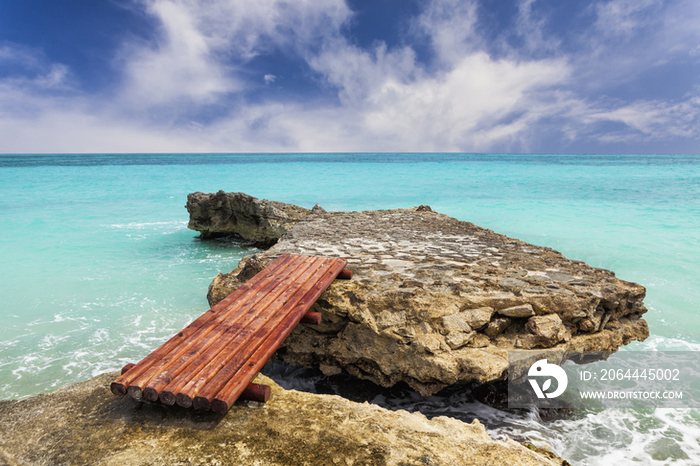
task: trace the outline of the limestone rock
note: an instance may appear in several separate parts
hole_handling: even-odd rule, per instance
[[[547,453],[539,453],[512,440],[493,441],[477,419],[470,424],[446,417],[427,419],[423,414],[388,410],[366,403],[356,403],[337,396],[320,395],[284,390],[269,379],[259,375],[258,382],[271,385],[273,395],[268,404],[236,403],[225,416],[137,402],[128,396],[114,397],[108,386],[119,374],[114,372],[46,394],[15,401],[0,401],[0,464],[48,466],[61,464],[118,466],[223,465],[382,465],[395,466],[412,464],[551,466],[569,464]]]
[[[393,312],[389,310],[385,310],[378,316],[376,324],[379,330],[383,330],[390,327],[403,328],[406,324],[406,311],[397,312]]]
[[[442,328],[444,333],[457,332],[467,333],[471,332],[471,328],[460,315],[452,315],[444,316],[440,318]]]
[[[506,378],[508,349],[533,349],[552,344],[551,349],[612,351],[633,340],[644,340],[648,335],[647,323],[640,318],[644,313],[645,287],[618,279],[611,271],[594,268],[582,262],[570,260],[556,251],[513,239],[424,208],[354,212],[319,212],[301,217],[272,248],[256,255],[257,265],[266,265],[283,253],[344,257],[355,274],[351,281],[336,280],[311,309],[322,314],[324,323],[317,327],[299,325],[276,354],[290,364],[311,366],[328,365],[388,387],[402,380],[426,396],[459,381],[492,381]],[[246,257],[235,271],[217,276],[210,287],[209,297],[211,306],[242,284],[251,259]],[[533,316],[557,315],[565,329],[562,337],[559,326],[537,319],[527,326]]]
[[[469,346],[473,348],[481,348],[485,347],[490,346],[491,342],[490,338],[487,335],[475,332],[475,333],[468,343]]]
[[[289,204],[273,201],[261,200],[243,193],[227,193],[221,191],[211,194],[196,192],[188,195],[186,207],[190,215],[188,228],[201,232],[202,238],[210,238],[219,236],[238,235],[261,246],[268,247],[276,242],[297,220],[310,212],[308,209]],[[315,212],[324,211],[319,205]]]
[[[455,350],[470,343],[476,334],[476,332],[471,331],[467,332],[453,331],[445,336],[445,340],[449,347],[453,350]]]
[[[566,338],[567,332],[560,317],[556,314],[547,314],[549,315],[534,316],[529,319],[526,325],[527,330],[532,333],[535,338],[536,336],[535,344],[539,345],[546,348],[553,346]]]
[[[488,325],[495,311],[493,308],[487,307],[483,307],[481,308],[465,310],[459,314],[471,328],[476,329],[481,329],[487,325]]]
[[[435,335],[425,334],[416,336],[411,343],[412,348],[419,354],[437,354],[444,351],[443,344],[441,339]]]
[[[505,331],[512,323],[512,319],[505,317],[497,317],[490,322],[484,331],[484,333],[490,337],[494,337]]]
[[[530,317],[535,315],[532,305],[528,304],[523,304],[521,305],[514,306],[499,310],[498,313],[503,315],[507,317],[516,318]]]

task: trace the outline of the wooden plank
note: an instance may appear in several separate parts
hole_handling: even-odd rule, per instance
[[[250,331],[249,329],[263,327],[266,323],[268,316],[273,313],[275,309],[270,309],[271,305],[278,301],[280,296],[285,296],[298,278],[303,277],[307,272],[318,260],[309,261],[304,260],[297,262],[297,266],[293,271],[286,270],[287,274],[278,276],[279,284],[273,291],[266,294],[265,299],[261,300],[256,306],[252,306],[241,316],[241,320],[230,326],[222,325],[215,338],[195,347],[186,355],[187,361],[178,370],[170,379],[169,383],[161,384],[159,392],[159,398],[164,404],[173,405],[177,394],[189,381],[194,375],[198,373],[228,345],[233,345],[236,338],[240,335]],[[149,383],[149,388],[158,389]]]
[[[243,307],[252,306],[266,297],[267,293],[279,285],[280,281],[279,276],[300,261],[296,257],[292,257],[278,268],[274,270],[272,274],[266,277],[257,284],[263,289],[255,288],[251,289],[240,297],[238,301],[230,305],[225,312],[221,312],[216,317],[200,327],[195,333],[191,335],[187,342],[172,350],[131,382],[127,390],[130,396],[139,400],[143,395],[142,389],[152,380],[173,364],[177,362],[180,357],[188,351],[201,340],[208,337],[222,322],[231,319],[238,319],[238,311]],[[148,399],[154,401],[158,398],[158,394],[148,393]],[[168,378],[168,374],[163,374],[162,378]]]
[[[257,345],[248,345],[226,364],[195,397],[194,402],[196,408],[203,409],[210,407],[217,412],[223,413],[227,411],[280,345],[293,329],[302,317],[338,275],[347,262],[341,259],[334,259],[332,266],[312,287],[289,311],[280,324],[275,327],[271,334]]]
[[[275,290],[284,291],[283,278],[288,271],[293,270],[303,262],[293,257],[274,272],[276,272],[257,284],[263,288],[252,289],[233,304],[223,313],[208,322],[193,335],[186,344],[182,345],[169,353],[140,376],[132,381],[127,391],[133,398],[138,399],[142,396],[151,401],[156,401],[162,388],[172,381],[188,364],[193,355],[214,343],[222,331],[226,331],[228,327],[236,325],[239,320],[243,318],[250,309],[269,299],[270,293]]]
[[[250,383],[242,393],[239,399],[246,401],[253,401],[261,403],[265,403],[270,400],[271,394],[271,387],[267,385],[252,383]]]
[[[138,363],[133,368],[113,382],[110,388],[115,395],[124,395],[133,381],[144,373],[181,345],[186,344],[190,337],[197,334],[199,329],[221,314],[226,314],[239,300],[258,286],[271,280],[276,272],[284,267],[294,259],[290,255],[283,255],[274,261],[264,271],[265,273],[258,274],[227,297],[209,310]]]
[[[308,311],[335,278],[351,279],[353,272],[344,268],[348,262],[343,259],[282,255],[258,274],[136,365],[128,364],[122,369],[122,375],[112,385],[112,392],[121,395],[128,391],[131,396],[163,401],[165,393],[170,394],[167,405],[176,402],[182,406],[226,412],[237,398],[266,402],[271,392],[270,387],[251,383],[252,379],[301,320],[316,323],[320,322],[320,314]],[[142,391],[144,379],[148,386]]]
[[[150,354],[136,365],[134,370],[129,370],[128,375],[124,375],[113,382],[110,388],[115,395],[122,395],[126,394],[129,384],[136,378],[141,375],[164,356],[185,341],[203,325],[231,305],[238,299],[266,279],[287,262],[291,260],[291,256],[287,255],[283,255],[271,263],[267,274],[262,274],[258,279],[258,274],[249,281],[201,316]]]
[[[240,400],[249,401],[253,401],[262,403],[266,403],[271,398],[271,387],[267,385],[254,383],[250,383],[243,392],[239,398]],[[136,365],[133,363],[127,363],[122,369],[122,375]]]
[[[280,294],[286,289],[288,282],[304,270],[298,267],[305,267],[305,261],[297,260],[284,271],[277,274],[274,280],[256,294],[256,299],[242,304],[237,312],[226,320],[222,322],[211,333],[188,348],[186,352],[181,352],[173,356],[172,360],[163,366],[163,370],[150,380],[144,390],[144,398],[154,401],[160,398],[163,403],[170,405],[175,404],[174,395],[168,389],[164,394],[164,389],[170,385],[178,382],[183,377],[187,377],[186,373],[180,376],[191,364],[197,364],[196,359],[225,335],[234,335],[242,330],[246,326]]]
[[[205,384],[244,346],[249,344],[252,336],[270,326],[274,320],[278,318],[279,311],[296,296],[300,295],[300,291],[308,287],[307,283],[312,281],[322,273],[328,260],[324,258],[313,258],[308,260],[308,267],[301,276],[271,303],[269,307],[262,312],[258,319],[249,325],[240,332],[216,343],[217,348],[213,347],[207,356],[199,359],[200,365],[196,368],[189,370],[187,376],[183,376],[178,382],[170,385],[161,394],[167,391],[175,395],[176,401],[180,406],[187,407],[192,406],[192,399]]]
[[[236,372],[216,395],[213,400],[206,397],[207,401],[211,401],[211,409],[220,413],[225,413],[236,400],[252,379],[274,353],[283,341],[295,327],[294,319],[303,314],[321,295],[334,279],[338,273],[336,269],[332,278],[327,283],[319,282],[314,287],[297,306],[290,311],[290,315],[294,318],[288,319],[275,329],[274,333],[268,338],[266,342],[255,350],[246,361],[245,365],[241,365],[237,368]],[[197,402],[206,405],[198,397]],[[201,393],[202,396],[210,394]]]

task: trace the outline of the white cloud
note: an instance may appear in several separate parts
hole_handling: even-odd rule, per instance
[[[524,123],[532,119],[543,104],[538,91],[564,82],[570,72],[564,62],[538,61],[520,63],[505,60],[493,61],[483,51],[465,57],[450,71],[441,76],[423,79],[408,84],[387,80],[381,88],[370,96],[371,107],[365,116],[368,131],[392,139],[396,142],[405,141],[425,150],[486,150],[499,140],[516,136],[525,127]]]
[[[660,66],[664,66],[670,62],[697,61],[693,54],[700,42],[700,3],[695,0],[610,0],[594,3],[596,20],[594,25],[582,35],[582,51],[572,58],[582,82],[591,88],[602,89],[609,86],[619,86],[627,82],[638,80],[640,76]]]
[[[153,1],[148,6],[148,11],[158,19],[162,27],[162,33],[158,44],[149,46],[131,45],[122,54],[126,77],[124,96],[133,106],[144,107],[162,104],[170,104],[181,99],[191,100],[202,103],[211,102],[217,95],[238,90],[242,86],[232,77],[228,76],[214,55],[212,40],[201,31],[184,3],[169,1]]]
[[[483,46],[481,37],[476,33],[477,13],[478,2],[474,0],[435,0],[426,4],[425,10],[417,19],[415,23],[416,27],[428,35],[439,60],[447,64],[454,64],[460,61],[464,55],[472,53]]]
[[[652,99],[627,102],[588,96],[581,89],[596,83],[606,86],[624,73],[623,67],[604,76],[595,75],[621,56],[611,46],[603,50],[603,39],[579,56],[561,53],[559,40],[545,34],[545,18],[534,15],[533,0],[519,2],[518,32],[526,42],[523,51],[510,50],[499,60],[488,54],[484,38],[478,34],[477,1],[445,0],[430,2],[412,24],[412,33],[404,45],[391,48],[380,42],[366,49],[348,41],[342,32],[353,14],[342,0],[231,0],[148,0],[140,4],[160,25],[154,42],[129,42],[116,60],[124,76],[117,93],[87,95],[72,86],[68,67],[47,61],[40,53],[10,46],[0,47],[0,61],[13,60],[32,72],[0,80],[0,152],[327,151],[478,151],[501,150],[525,151],[553,138],[552,133],[571,141],[598,140],[605,142],[697,137],[699,99],[692,97],[673,102]],[[251,103],[246,101],[247,91],[264,87],[258,71],[251,73],[247,66],[257,56],[280,50],[306,62],[315,77],[337,92],[337,99],[307,101],[301,96]],[[650,28],[643,14],[658,7],[656,0],[642,0],[637,5],[627,0],[597,2],[597,31],[620,27],[624,34],[637,34]],[[690,44],[698,32],[672,7],[653,21],[683,30],[683,44]],[[436,60],[427,65],[418,62],[411,40],[424,41],[433,48]],[[220,115],[206,123],[187,118],[217,102]],[[264,84],[285,83],[284,76],[262,71]],[[613,133],[600,132],[605,122],[621,123],[622,129]],[[553,59],[536,59],[526,53],[545,49]],[[236,105],[224,109],[219,101],[235,99]],[[657,37],[672,41],[671,33],[661,31]],[[689,57],[693,49],[684,45]]]
[[[70,75],[68,67],[59,63],[47,64],[40,51],[33,50],[21,46],[4,44],[0,49],[0,65],[17,67],[23,72],[17,71],[0,81],[0,85],[6,86],[11,85],[26,88],[32,88],[36,91],[49,89],[60,90],[68,89],[70,85]]]
[[[351,14],[341,0],[302,0],[291,2],[280,0],[216,0],[204,2],[199,0],[146,0],[143,5],[147,12],[157,20],[160,26],[160,36],[155,44],[132,43],[127,45],[119,57],[127,76],[124,97],[136,107],[169,104],[183,100],[201,104],[211,103],[223,95],[246,90],[245,73],[239,69],[251,59],[274,48],[291,49],[297,53],[316,43],[319,37],[336,34],[340,26]]]
[[[602,139],[606,141],[622,140],[627,141],[641,133],[646,139],[665,140],[675,137],[700,137],[700,97],[694,96],[678,102],[654,101],[641,101],[611,109],[606,111],[592,112],[586,117],[590,122],[601,121],[606,121],[623,123],[629,130],[603,135]]]
[[[11,63],[17,63],[30,68],[36,68],[40,66],[40,62],[37,57],[35,52],[20,46],[11,46],[6,44],[0,47],[0,63],[6,64]]]
[[[528,52],[538,54],[545,52],[550,52],[557,51],[560,45],[560,41],[556,37],[548,36],[544,33],[544,28],[548,18],[538,17],[533,13],[532,9],[533,5],[537,0],[520,0],[518,7],[519,13],[516,22],[517,33],[523,38],[525,48]]]
[[[662,0],[610,0],[606,2],[600,2],[595,5],[597,15],[596,28],[606,36],[614,36],[618,35],[631,36],[639,30],[659,20],[656,14],[660,11],[663,4]]]

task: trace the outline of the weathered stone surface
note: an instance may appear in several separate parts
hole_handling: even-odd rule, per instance
[[[553,346],[563,340],[570,337],[560,317],[556,314],[547,314],[549,315],[534,316],[529,319],[526,325],[526,329],[533,334],[535,338],[533,346],[539,345],[546,348]]]
[[[188,228],[201,232],[202,238],[208,238],[231,235],[236,235],[262,246],[270,246],[286,232],[287,228],[310,211],[301,207],[274,201],[261,200],[243,193],[227,193],[221,191],[209,194],[197,192],[188,195],[186,207],[190,215]],[[317,205],[316,212],[320,212],[324,210]]]
[[[453,314],[453,315],[444,316],[439,319],[442,329],[442,333],[459,332],[467,333],[471,332],[471,328],[461,316]]]
[[[445,340],[449,347],[453,350],[455,350],[470,343],[476,334],[477,333],[473,331],[465,332],[454,331],[449,333],[445,336]]]
[[[464,311],[460,315],[471,328],[476,329],[481,329],[487,325],[488,325],[495,311],[493,308],[487,307],[482,307],[484,308],[471,309]]]
[[[255,267],[249,265],[253,258],[244,258],[236,270],[215,277],[208,294],[212,305],[242,284],[249,271],[256,270],[283,253],[345,257],[355,275],[351,281],[336,280],[311,309],[324,314],[321,326],[298,326],[277,354],[291,364],[335,367],[387,387],[402,380],[425,395],[462,380],[492,381],[506,378],[507,350],[550,347],[563,350],[612,351],[633,340],[644,340],[648,335],[647,323],[639,317],[644,313],[645,287],[618,279],[612,272],[567,259],[552,249],[531,245],[438,213],[425,206],[420,208],[359,212],[316,212],[305,216],[292,226],[274,247],[256,256]],[[545,321],[534,320],[529,329],[526,325],[532,316],[556,316],[566,329],[561,337],[559,326],[552,336]],[[460,326],[455,316],[477,334],[445,325]]]
[[[184,465],[310,465],[485,465],[551,466],[569,464],[545,451],[540,453],[511,440],[493,441],[477,419],[470,424],[446,417],[428,419],[420,413],[394,412],[366,403],[356,403],[337,396],[311,394],[284,390],[262,375],[257,381],[272,385],[273,397],[264,407],[254,407],[250,404],[236,404],[225,416],[135,402],[131,397],[114,397],[109,390],[109,383],[119,375],[115,372],[101,375],[91,380],[66,387],[54,393],[41,395],[17,401],[0,401],[0,465],[87,465],[124,466],[147,465],[159,466]]]
[[[535,315],[532,305],[528,304],[524,304],[520,305],[514,306],[499,310],[498,313],[507,317],[516,318],[530,317]]]
[[[505,331],[512,322],[510,318],[501,316],[493,319],[488,325],[484,331],[484,333],[490,337],[494,337]]]

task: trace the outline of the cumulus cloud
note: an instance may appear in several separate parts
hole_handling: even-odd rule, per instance
[[[517,135],[537,115],[543,104],[537,91],[564,82],[569,72],[565,63],[550,61],[536,61],[521,63],[506,60],[494,61],[482,51],[462,58],[459,63],[447,72],[407,83],[387,79],[375,92],[368,96],[370,107],[365,116],[368,130],[382,136],[391,138],[395,144],[404,141],[427,150],[439,150],[443,147],[453,150],[468,148],[472,150],[486,150],[496,141]]]
[[[240,86],[233,77],[227,75],[215,57],[214,41],[201,30],[185,4],[181,2],[163,1],[148,2],[147,11],[159,19],[161,34],[156,44],[146,46],[132,45],[126,47],[122,54],[125,73],[124,95],[135,105],[146,106],[157,104],[168,104],[183,98],[199,102],[207,102],[224,93],[236,91]]]
[[[635,43],[628,39],[655,28],[656,39],[692,58],[698,34],[691,19],[684,18],[679,9],[687,0],[677,0],[670,8],[656,0],[608,0],[593,3],[596,20],[583,36],[587,44],[576,54],[561,51],[561,40],[545,27],[548,19],[535,13],[536,0],[519,0],[515,25],[525,46],[507,50],[497,58],[489,54],[486,39],[479,32],[479,1],[435,0],[425,4],[420,14],[410,22],[404,43],[390,47],[381,41],[364,48],[346,36],[353,13],[343,0],[210,0],[139,0],[138,6],[156,25],[154,39],[126,40],[113,62],[121,74],[117,92],[87,94],[72,81],[70,68],[46,59],[40,52],[7,45],[0,47],[0,61],[17,63],[26,72],[0,79],[0,152],[295,151],[424,151],[555,150],[563,143],[591,140],[606,142],[697,138],[698,100],[693,94],[670,102],[656,98],[627,101],[608,97],[601,91],[648,65],[650,59],[628,54]],[[251,93],[267,84],[287,82],[278,72],[251,72],[250,65],[256,58],[280,52],[306,64],[309,82],[330,91],[336,97],[307,99],[304,94],[250,99]],[[418,61],[414,46],[428,43],[434,59]],[[621,126],[613,133],[600,129],[605,122]],[[203,120],[198,117],[214,105],[218,112]],[[632,65],[614,66],[627,56]],[[674,43],[672,27],[682,33]]]
[[[169,104],[183,100],[204,104],[211,103],[223,95],[243,92],[248,88],[245,71],[241,69],[251,59],[276,48],[289,49],[295,54],[315,44],[321,36],[334,35],[350,13],[343,2],[336,0],[308,0],[293,2],[278,0],[203,1],[195,0],[147,0],[142,3],[146,12],[158,21],[159,35],[155,43],[133,42],[125,46],[118,60],[125,70],[124,96],[136,106],[145,106]]]

